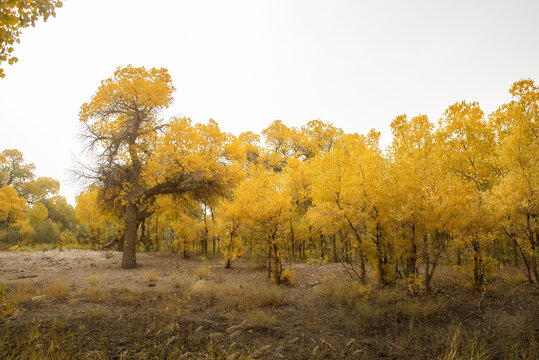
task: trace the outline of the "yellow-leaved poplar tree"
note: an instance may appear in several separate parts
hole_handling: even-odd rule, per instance
[[[277,284],[290,281],[284,266],[287,258],[286,245],[286,234],[289,222],[290,212],[290,199],[284,176],[262,168],[251,169],[251,175],[237,187],[234,192],[232,207],[236,207],[233,211],[249,230],[256,234],[256,248],[266,257],[268,274]]]
[[[474,290],[478,290],[483,286],[486,279],[486,264],[488,260],[482,250],[484,244],[490,242],[489,230],[492,226],[488,214],[485,196],[494,184],[496,175],[493,160],[495,140],[493,130],[488,124],[483,112],[477,103],[470,103],[463,101],[449,107],[440,121],[437,137],[439,151],[438,155],[448,173],[452,176],[452,180],[449,184],[454,195],[448,199],[455,215],[451,222],[451,231],[455,238],[463,243],[471,253],[472,262],[472,282]]]
[[[491,123],[495,129],[498,140],[497,146],[498,164],[502,174],[502,179],[493,190],[493,215],[505,235],[509,237],[521,254],[525,264],[529,281],[539,283],[539,274],[537,262],[539,247],[539,112],[539,89],[532,80],[522,80],[517,82],[511,87],[510,92],[514,100],[502,106],[491,115]]]

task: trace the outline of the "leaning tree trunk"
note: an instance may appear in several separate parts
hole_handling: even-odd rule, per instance
[[[136,259],[136,246],[138,238],[137,236],[138,224],[137,218],[138,216],[138,210],[136,205],[132,203],[128,203],[126,206],[126,217],[123,253],[122,264],[122,268],[127,269],[134,268],[137,266]]]

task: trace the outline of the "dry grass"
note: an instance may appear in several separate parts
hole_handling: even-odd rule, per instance
[[[447,351],[438,359],[443,360],[488,360],[492,359],[485,347],[485,341],[475,336],[471,338],[463,339],[460,332],[460,327],[458,327],[449,334],[450,341]]]
[[[217,272],[213,277],[214,282],[219,283],[223,283],[227,280],[226,279],[222,272]]]
[[[274,307],[278,307],[286,305],[290,303],[290,298],[287,294],[286,288],[265,282],[250,284],[230,281],[221,283],[217,283],[207,280],[198,280],[190,289],[188,294],[200,297],[205,299],[213,306],[219,306],[226,309],[235,309],[246,310],[270,306]]]
[[[230,282],[221,286],[222,292],[221,300],[226,307],[241,309],[249,309],[265,307],[269,306],[278,307],[286,305],[290,303],[290,299],[286,292],[286,289],[273,284],[264,283],[259,283],[251,284],[235,282]]]
[[[60,279],[56,279],[51,283],[46,286],[46,292],[48,296],[56,298],[57,297],[64,297],[69,295],[70,293],[70,288],[64,280]]]
[[[373,290],[352,281],[335,281],[322,283],[315,291],[319,304],[316,308],[317,312],[323,307],[331,316],[331,325],[351,333],[366,335],[375,331],[393,331],[405,340],[408,348],[412,346],[408,342],[414,337],[414,323],[425,324],[446,308],[444,301],[437,299],[415,297],[408,294],[406,290],[395,288],[380,290]],[[319,326],[320,330],[328,326],[327,322],[317,322],[311,319],[310,322],[313,327]],[[410,328],[403,330],[396,330],[401,322],[409,324]],[[400,340],[396,338],[392,341]]]
[[[248,327],[255,329],[268,329],[276,324],[276,319],[275,315],[269,315],[261,309],[257,309],[248,311],[247,316]]]
[[[206,299],[207,299],[211,306],[217,304],[217,300],[226,296],[226,289],[220,284],[218,284],[204,280],[199,280],[193,287],[191,290],[192,293],[196,295],[201,296]]]
[[[89,286],[97,286],[99,285],[101,281],[101,277],[97,275],[90,275],[89,274],[88,279]]]
[[[446,307],[441,301],[437,301],[433,299],[422,299],[412,298],[405,302],[398,304],[397,309],[404,317],[413,320],[422,321],[431,318],[442,311]]]
[[[176,322],[182,319],[189,311],[181,301],[177,300],[176,301],[172,300],[168,300],[161,304],[157,310],[157,313],[163,318],[170,322]]]
[[[85,294],[85,296],[88,301],[97,303],[100,302],[104,302],[108,300],[110,295],[110,292],[97,286],[90,286],[86,289]]]
[[[370,297],[380,306],[384,307],[393,304],[405,302],[413,298],[408,290],[398,287],[391,288],[387,288],[382,290],[373,291]]]
[[[140,296],[135,292],[127,290],[124,291],[123,290],[120,297],[123,303],[128,304],[133,304],[138,300]]]
[[[36,294],[36,290],[35,285],[29,282],[23,282],[16,284],[13,292],[9,294],[9,301],[15,304],[30,301],[35,294]]]
[[[196,269],[195,272],[198,278],[202,280],[207,278],[211,273],[211,266],[208,264],[204,264]]]
[[[510,290],[518,286],[529,283],[528,282],[526,275],[519,271],[511,271],[513,272],[504,273],[500,280],[502,280],[498,286],[499,286],[501,291],[505,291]]]
[[[324,310],[331,314],[331,319],[327,319],[323,320],[314,316],[317,321],[311,320],[312,330],[320,332],[327,328],[328,326],[332,326],[340,331],[344,331],[349,334],[360,334],[365,335],[379,325],[387,329],[385,311],[374,304],[366,301],[362,301],[353,306],[347,307],[337,306]],[[321,311],[318,306],[315,311]]]
[[[260,307],[271,306],[278,307],[283,306],[289,303],[290,301],[284,290],[280,287],[276,285],[267,285],[262,283],[255,287],[251,286],[246,298],[247,301],[252,304],[253,307]]]
[[[504,355],[504,359],[509,360],[535,360],[539,359],[539,344],[537,338],[532,335],[527,343],[523,343],[518,340],[508,344],[507,350],[506,350]]]
[[[69,304],[74,307],[79,305],[81,301],[80,294],[80,292],[77,292],[77,297],[73,297],[69,299]]]
[[[500,335],[502,337],[508,340],[511,340],[518,337],[522,333],[527,319],[525,315],[521,313],[511,314],[505,311],[501,310],[498,312],[486,315],[484,321],[497,331]]]
[[[315,291],[328,305],[335,306],[337,305],[342,306],[350,306],[355,304],[366,298],[371,292],[371,290],[368,286],[362,285],[355,281],[349,280],[336,280],[326,280],[316,287]]]
[[[170,280],[173,287],[182,292],[186,291],[189,288],[193,285],[193,278],[188,276],[184,273],[175,272],[170,276]]]
[[[385,314],[385,310],[376,305],[369,302],[360,302],[353,307],[353,311],[348,312],[347,310],[343,313],[355,322],[357,318],[361,324],[367,326],[378,323],[382,321]]]
[[[160,274],[159,272],[153,269],[149,269],[144,271],[138,279],[142,282],[148,283],[148,285],[154,285],[157,279],[159,278]]]
[[[100,286],[101,282],[101,278],[96,275],[90,275],[88,278],[89,285],[84,294],[85,297],[88,301],[97,303],[106,301],[109,297],[110,293],[108,290],[104,289]]]

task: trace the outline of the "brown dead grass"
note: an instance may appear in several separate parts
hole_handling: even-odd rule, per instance
[[[199,296],[204,298],[208,301],[210,305],[216,305],[217,301],[221,298],[227,295],[227,289],[220,284],[216,284],[216,283],[204,280],[199,280],[192,288],[191,290],[194,295]]]
[[[121,296],[120,297],[123,302],[130,305],[135,303],[139,298],[139,294],[136,294],[138,293],[127,290],[125,290],[121,292]]]
[[[367,286],[359,284],[357,281],[342,279],[337,280],[333,279],[327,279],[316,287],[316,293],[322,298],[324,302],[331,306],[349,306],[357,303],[364,299],[371,293],[371,289]]]
[[[33,296],[35,296],[37,292],[36,289],[36,285],[30,282],[25,281],[19,283],[14,286],[14,291],[10,293],[8,298],[10,302],[16,304],[26,302],[31,300]]]
[[[182,292],[183,292],[189,289],[194,283],[193,277],[186,274],[176,271],[172,273],[170,277],[170,281],[173,287],[178,290]]]
[[[148,269],[150,270],[145,270],[141,275],[139,279],[141,282],[146,283],[149,285],[151,285],[155,284],[156,280],[159,278],[160,274],[157,270],[153,269]]]
[[[109,291],[99,287],[100,286],[90,286],[86,289],[85,294],[85,296],[88,301],[96,303],[104,302],[108,300],[110,295]]]
[[[47,295],[51,297],[64,297],[69,295],[70,293],[70,288],[66,282],[64,280],[60,279],[55,279],[52,283],[48,284],[45,288],[46,292]]]
[[[89,274],[88,279],[89,286],[99,286],[99,285],[101,281],[101,277],[97,275],[90,275]]]
[[[177,322],[181,320],[185,315],[189,313],[189,311],[184,302],[176,300],[169,300],[165,301],[158,307],[157,312],[160,316],[170,322]]]
[[[274,307],[280,307],[290,303],[290,299],[286,292],[280,287],[269,282],[264,282],[256,284],[250,284],[239,282],[230,281],[221,283],[216,283],[212,281],[201,280],[193,286],[191,292],[196,296],[200,296],[206,299],[210,305],[218,305],[226,309],[233,308],[243,310],[253,309],[271,306]]]
[[[418,321],[423,321],[427,319],[431,318],[438,314],[445,309],[445,305],[442,301],[438,301],[434,299],[424,299],[412,298],[407,301],[402,303],[397,306],[396,311],[402,315],[405,318]]]
[[[256,309],[248,312],[247,315],[248,327],[260,330],[264,329],[268,329],[275,325],[277,321],[275,315],[270,315],[260,309]]]
[[[98,303],[107,301],[110,295],[110,290],[104,289],[101,283],[101,277],[97,275],[89,275],[88,278],[88,286],[85,291],[79,294],[80,295],[84,296],[87,301],[95,303]]]
[[[211,273],[211,267],[210,265],[205,263],[197,268],[195,272],[196,272],[197,277],[201,280],[206,279]]]

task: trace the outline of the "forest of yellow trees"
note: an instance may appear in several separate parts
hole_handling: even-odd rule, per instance
[[[509,90],[514,100],[485,115],[478,103],[462,101],[449,106],[440,120],[434,123],[425,116],[398,115],[391,123],[393,140],[385,150],[379,145],[380,133],[373,129],[367,134],[347,133],[328,122],[314,120],[297,129],[276,120],[259,134],[248,131],[235,135],[221,131],[215,120],[200,125],[187,118],[161,119],[161,112],[171,104],[174,88],[167,70],[130,67],[119,68],[80,109],[80,120],[85,129],[82,136],[91,162],[74,171],[79,180],[91,185],[77,197],[75,211],[57,193],[59,184],[50,178],[36,178],[18,150],[4,150],[0,158],[0,219],[2,246],[19,246],[41,242],[86,244],[95,248],[115,247],[124,251],[122,267],[136,267],[135,251],[173,251],[184,255],[220,256],[227,268],[247,253],[257,255],[275,284],[295,282],[288,263],[300,259],[318,263],[341,262],[350,276],[366,284],[368,270],[373,268],[379,288],[405,282],[417,292],[429,292],[438,264],[464,264],[470,287],[479,291],[487,284],[495,268],[518,264],[530,283],[538,283],[539,149],[539,89],[532,80],[517,80]]]

